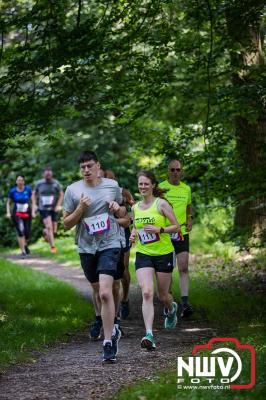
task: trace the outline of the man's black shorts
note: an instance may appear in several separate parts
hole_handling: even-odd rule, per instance
[[[189,236],[190,235],[186,234],[183,236],[184,240],[174,241],[172,241],[172,243],[174,247],[175,254],[178,254],[184,252],[189,252]]]
[[[81,253],[79,254],[82,268],[87,279],[90,283],[95,283],[99,281],[99,274],[104,274],[112,276],[116,280],[122,278],[124,270],[123,271],[124,266],[122,258],[120,258],[121,250],[120,248],[113,248],[97,252],[95,254]]]
[[[58,213],[53,210],[39,210],[41,218],[42,221],[48,217],[51,216],[51,218],[53,222],[57,222],[58,220]]]
[[[154,268],[156,273],[157,272],[161,272],[170,273],[172,272],[174,267],[173,262],[173,254],[172,252],[164,255],[155,256],[151,256],[147,255],[137,252],[136,255],[135,266],[136,270],[142,268],[148,268],[146,267]]]

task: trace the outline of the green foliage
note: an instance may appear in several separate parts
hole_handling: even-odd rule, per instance
[[[72,334],[76,331],[82,329],[86,326],[87,322],[92,316],[92,307],[80,297],[75,290],[66,284],[58,281],[54,278],[39,272],[35,272],[0,259],[1,280],[0,297],[0,341],[1,353],[0,359],[1,369],[9,364],[29,358],[31,349],[39,349],[43,346],[62,339],[67,340],[66,334]]]
[[[204,0],[182,1],[105,1],[97,0],[77,2],[63,1],[32,1],[2,2],[0,24],[2,35],[0,82],[1,86],[0,110],[1,120],[1,159],[0,172],[9,181],[1,190],[1,200],[6,196],[6,190],[14,181],[14,171],[23,170],[30,184],[39,177],[43,163],[52,164],[58,178],[65,185],[78,176],[75,161],[78,151],[88,147],[98,152],[105,167],[114,169],[122,185],[135,190],[134,176],[144,158],[157,159],[156,169],[160,177],[170,157],[180,157],[185,163],[187,180],[204,205],[216,197],[227,206],[247,206],[246,214],[251,214],[252,222],[242,217],[242,225],[254,231],[256,226],[263,227],[262,219],[265,214],[265,151],[263,145],[265,138],[265,75],[263,39],[260,43],[253,41],[263,35],[264,30],[259,28],[265,23],[265,2]],[[2,227],[0,233],[6,244],[12,241]],[[241,221],[236,217],[235,224],[241,226]]]

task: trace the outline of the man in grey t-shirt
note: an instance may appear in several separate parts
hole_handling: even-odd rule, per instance
[[[39,180],[36,184],[33,192],[32,199],[32,216],[35,217],[37,208],[39,210],[42,222],[44,226],[44,238],[50,245],[52,254],[57,252],[54,241],[54,235],[57,231],[58,219],[58,213],[61,209],[64,193],[60,184],[57,180],[53,178],[53,172],[50,166],[46,166],[43,171],[43,179]]]
[[[76,242],[83,270],[86,277],[90,283],[94,292],[94,298],[98,299],[104,333],[103,352],[103,361],[115,361],[117,352],[117,343],[120,337],[120,333],[114,325],[115,311],[113,292],[113,283],[117,276],[117,267],[120,255],[121,245],[119,226],[114,214],[118,217],[123,217],[125,213],[124,207],[119,206],[122,201],[121,192],[117,183],[113,180],[99,177],[100,164],[95,153],[91,151],[83,151],[78,160],[83,179],[74,183],[67,187],[65,194],[63,206],[64,210],[64,222],[66,230],[76,226]]]

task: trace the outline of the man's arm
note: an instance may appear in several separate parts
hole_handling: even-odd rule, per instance
[[[90,198],[82,193],[81,196],[79,203],[76,208],[72,213],[65,211],[63,215],[64,226],[66,230],[68,230],[78,224],[85,210],[89,207],[92,202]]]
[[[118,215],[117,221],[119,225],[125,228],[129,227],[130,225],[130,218],[127,212],[125,207],[123,206],[119,207],[121,208],[120,215],[122,215],[120,218]],[[115,216],[117,216],[116,213]],[[123,216],[122,214],[123,212]]]
[[[192,204],[188,204],[190,205],[187,205],[186,212],[186,227],[188,232],[190,232],[192,229],[193,221],[192,217],[193,219],[192,208]]]

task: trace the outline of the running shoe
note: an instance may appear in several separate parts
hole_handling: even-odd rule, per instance
[[[100,339],[101,335],[102,322],[101,320],[97,320],[91,325],[90,332],[90,337],[92,340],[96,340]]]
[[[181,318],[185,318],[188,317],[193,314],[194,311],[191,305],[189,304],[184,305],[184,304],[179,303],[178,306],[178,314]]]
[[[167,307],[164,307],[163,310],[163,316],[167,317],[166,316],[168,315],[168,311]]]
[[[20,253],[22,254],[20,255],[22,259],[23,259],[27,257],[27,253],[24,251]]]
[[[30,250],[28,246],[26,245],[25,247],[25,251],[27,255],[30,254]]]
[[[129,300],[127,301],[122,301],[120,305],[120,317],[123,319],[127,319],[128,315],[129,317],[130,309],[129,304]]]
[[[141,343],[141,347],[146,349],[150,351],[156,349],[156,347],[153,336],[152,334],[148,333],[142,338]]]
[[[121,332],[118,326],[115,326],[116,333],[112,337],[112,344],[113,350],[115,357],[118,353],[118,344],[121,337]]]
[[[174,302],[172,304],[173,309],[172,313],[170,313],[168,312],[167,316],[165,318],[164,323],[164,327],[167,329],[171,329],[175,327],[177,323],[177,304],[178,303]]]
[[[56,254],[58,251],[56,247],[51,247],[50,251],[52,252],[50,253]]]
[[[115,362],[116,360],[116,355],[115,355],[113,347],[111,343],[106,343],[103,347],[103,356],[102,361],[105,362]]]

